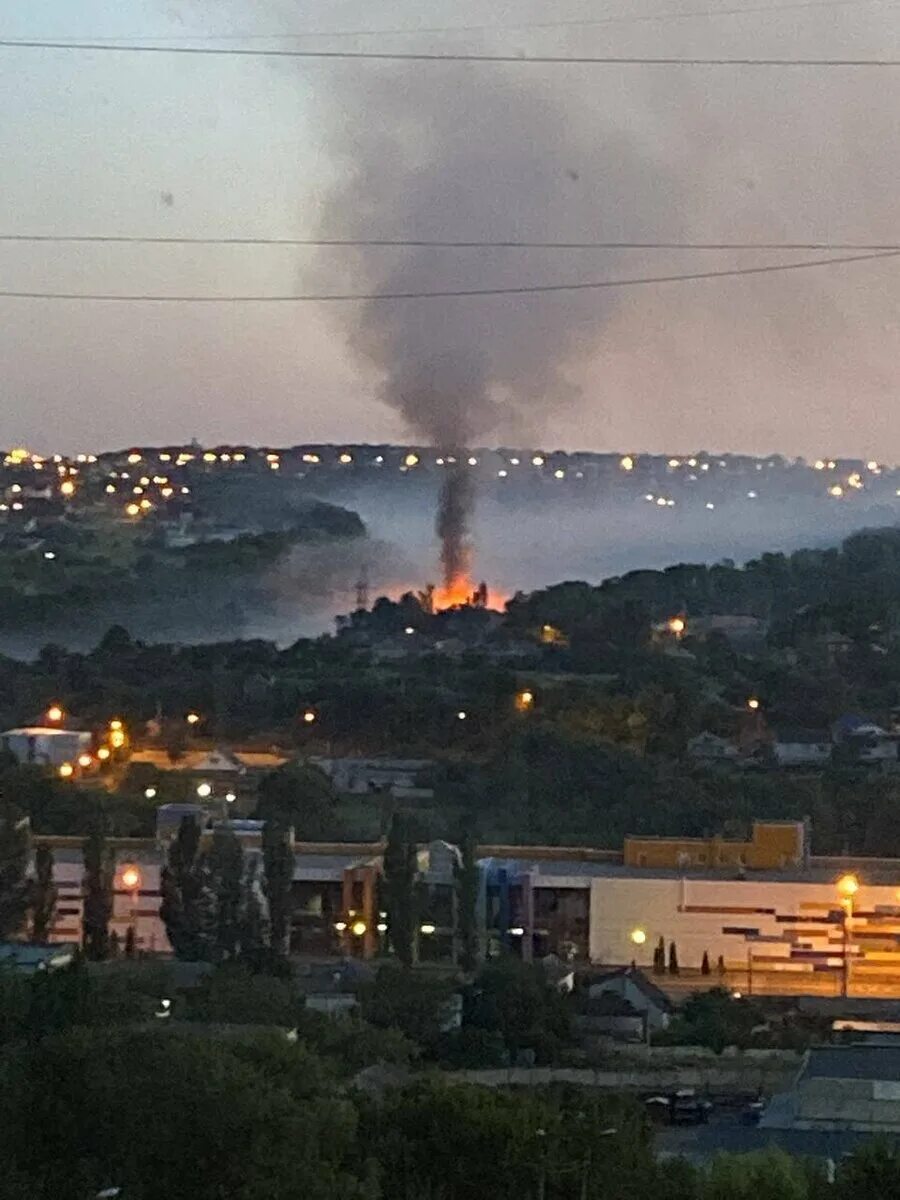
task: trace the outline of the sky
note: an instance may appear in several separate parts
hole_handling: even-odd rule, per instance
[[[895,118],[900,71],[375,64],[108,54],[0,47],[0,233],[314,237],[347,230],[375,237],[407,234],[425,236],[633,240],[899,242],[900,130]],[[487,386],[507,387],[511,360],[520,354],[534,379],[525,413],[496,403],[478,427],[483,442],[528,441],[551,448],[854,455],[900,461],[900,423],[895,419],[900,349],[900,261],[888,259],[782,275],[664,284],[613,292],[471,299],[462,311],[468,337],[504,368]],[[402,404],[385,402],[394,346],[415,357],[454,353],[460,344],[450,309],[430,308],[427,322],[399,310],[361,341],[357,313],[335,304],[108,304],[0,298],[0,444],[75,451],[196,438],[205,443],[401,440],[413,434]],[[603,25],[524,26],[594,18],[588,0],[364,0],[153,2],[146,0],[0,0],[0,37],[204,41],[190,44],[553,54],[900,57],[900,4],[861,0],[679,0],[623,0]],[[341,249],[0,244],[0,289],[231,294],[366,289],[399,272]],[[441,252],[415,262],[415,278],[429,288],[528,284],[676,273],[795,260],[799,252]],[[400,204],[406,196],[433,196],[442,179],[434,151],[459,111],[461,140],[479,148],[441,202]],[[482,25],[489,31],[334,36],[351,31]],[[506,169],[509,145],[529,145],[529,121],[537,131],[530,143],[533,176]],[[534,371],[545,351],[553,369]]]

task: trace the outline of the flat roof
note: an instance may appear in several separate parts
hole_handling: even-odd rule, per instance
[[[900,1047],[877,1045],[852,1045],[848,1046],[830,1046],[811,1049],[802,1078],[814,1078],[895,1081],[900,1080]]]

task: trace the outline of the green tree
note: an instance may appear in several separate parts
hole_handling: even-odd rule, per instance
[[[27,1178],[33,1200],[54,1200],[62,1196],[92,1196],[112,1185],[141,1200],[263,1200],[330,1200],[339,1195],[355,1196],[354,1157],[356,1117],[350,1103],[326,1089],[327,1075],[312,1055],[286,1043],[282,1033],[225,1039],[151,1028],[143,1030],[76,1030],[7,1052],[0,1064],[0,1143],[6,1172]]]
[[[709,1168],[701,1190],[702,1200],[811,1200],[815,1197],[828,1195],[832,1189],[825,1190],[824,1175],[821,1169],[802,1157],[789,1155],[780,1149],[774,1148],[738,1155],[722,1155],[715,1158]],[[869,1198],[886,1193],[868,1193]]]
[[[664,938],[660,935],[653,954],[653,972],[657,975],[664,975],[666,968],[666,955]]]
[[[243,851],[239,840],[233,831],[223,827],[217,827],[213,834],[208,860],[211,887],[214,891],[216,914],[215,938],[217,957],[224,959],[234,958],[237,953],[240,940],[240,919],[243,900],[244,876],[244,860]]]
[[[416,956],[417,928],[415,887],[417,874],[417,849],[412,837],[409,820],[401,814],[394,815],[383,857],[383,888],[388,921],[388,940],[399,961],[406,966],[412,966]]]
[[[160,914],[176,957],[188,961],[209,961],[213,956],[215,925],[215,899],[210,889],[209,873],[206,858],[201,852],[201,830],[195,818],[189,816],[182,819],[177,835],[170,845],[167,862],[161,873],[161,901]]]
[[[87,959],[100,960],[106,958],[109,951],[109,924],[113,910],[114,859],[102,827],[99,822],[83,843],[83,880],[82,884],[83,906],[82,930],[84,951]]]
[[[45,943],[53,924],[58,896],[58,889],[54,880],[54,858],[51,848],[45,844],[40,844],[35,851],[34,862],[34,875],[30,882],[29,895],[29,906],[31,914],[31,937],[34,942]]]
[[[569,1013],[565,997],[548,983],[542,967],[509,956],[487,964],[482,968],[470,990],[464,1010],[465,1025],[500,1032],[511,1056],[524,1049],[533,1050],[540,1062],[551,1061],[570,1037]]]
[[[862,1146],[842,1161],[836,1177],[833,1193],[835,1200],[890,1200],[900,1200],[900,1154],[895,1146],[883,1139],[877,1138]]]
[[[3,802],[0,806],[0,938],[17,937],[25,927],[29,902],[29,882],[26,875],[30,851],[31,839],[29,818],[14,806]]]
[[[265,890],[269,908],[270,940],[271,949],[280,954],[287,954],[290,946],[291,916],[291,894],[293,877],[294,859],[289,830],[276,818],[270,817],[264,825],[262,838]]]
[[[380,1029],[395,1029],[424,1049],[430,1049],[435,1045],[445,1023],[452,987],[446,980],[414,972],[401,965],[387,963],[379,969],[373,980],[364,984],[358,991],[363,1018]]]
[[[328,840],[340,836],[340,826],[336,811],[337,796],[327,775],[316,766],[300,763],[290,763],[264,776],[259,785],[257,811],[258,818],[266,821],[273,817],[284,825],[292,827],[297,840]]]

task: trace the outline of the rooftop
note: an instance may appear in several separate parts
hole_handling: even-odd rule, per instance
[[[803,1079],[820,1078],[838,1080],[850,1080],[895,1081],[900,1080],[900,1047],[876,1045],[822,1046],[811,1050],[802,1074]]]

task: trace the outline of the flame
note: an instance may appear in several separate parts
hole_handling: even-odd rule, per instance
[[[451,608],[470,604],[478,588],[467,576],[459,576],[444,586],[435,588],[433,596],[433,606],[435,611],[440,611]]]

